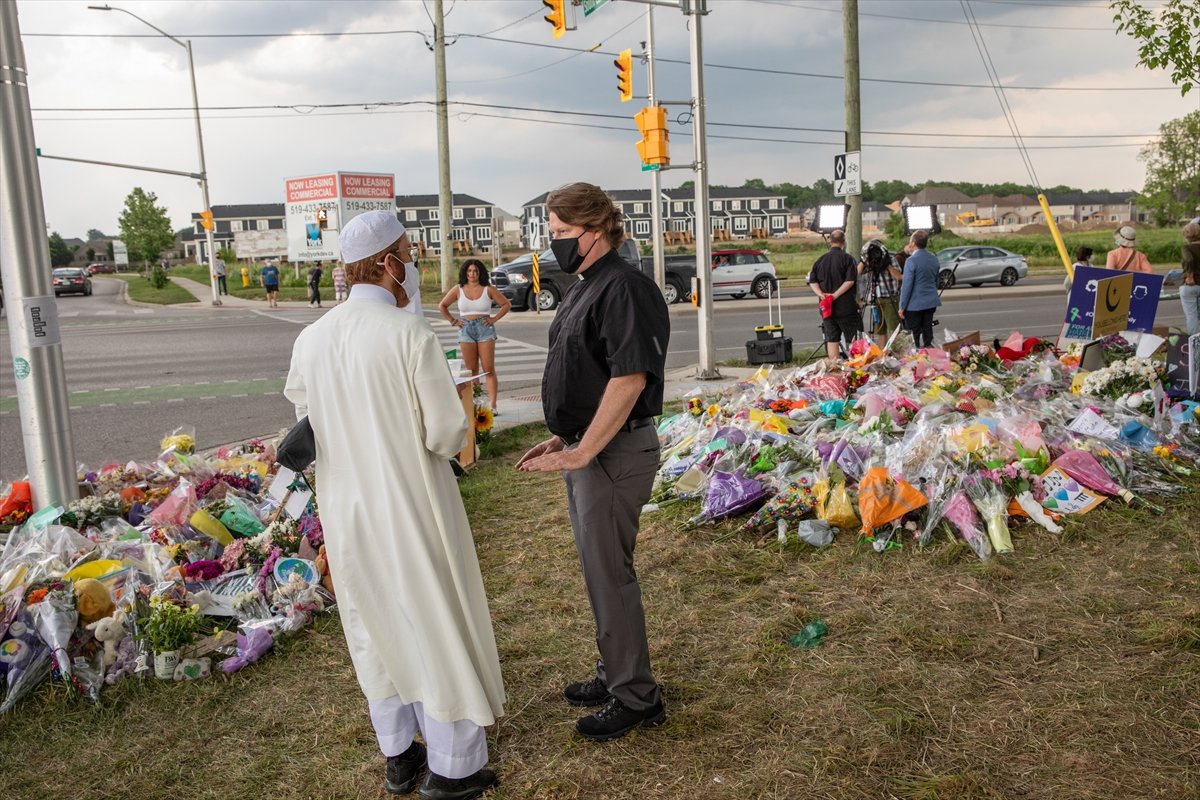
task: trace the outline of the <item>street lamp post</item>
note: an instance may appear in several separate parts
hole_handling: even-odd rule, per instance
[[[185,42],[171,35],[139,16],[125,9],[108,5],[87,7],[91,10],[108,11],[118,11],[133,17],[186,50],[188,59],[196,134],[199,157],[200,177],[199,182],[202,193],[203,210],[210,210],[210,203],[207,174],[203,143],[196,81],[192,51],[191,40]],[[219,295],[217,278],[213,262],[216,257],[214,236],[212,229],[206,229],[207,263],[209,271],[213,305],[222,305]]]

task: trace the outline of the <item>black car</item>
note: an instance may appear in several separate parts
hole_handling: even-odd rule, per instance
[[[92,295],[92,281],[82,268],[59,268],[53,270],[52,279],[53,286],[56,297],[65,294],[76,293],[88,296]]]
[[[559,267],[553,252],[548,249],[539,255],[539,280],[540,292],[535,295],[532,278],[532,254],[523,255],[511,262],[498,266],[489,273],[492,283],[512,304],[514,310],[532,310],[536,307],[544,311],[555,309],[578,279],[577,275],[564,273]],[[638,263],[636,243],[625,239],[618,251],[621,256],[634,265]]]

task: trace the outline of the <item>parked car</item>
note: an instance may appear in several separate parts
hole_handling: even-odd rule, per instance
[[[1025,256],[999,248],[988,246],[958,246],[944,249],[937,253],[939,264],[938,286],[942,290],[963,282],[976,288],[987,282],[998,282],[1004,286],[1010,286],[1028,275],[1028,265]]]
[[[96,263],[87,266],[86,270],[88,275],[105,274],[112,274],[116,272],[116,267],[110,264]]]
[[[87,296],[92,295],[92,281],[82,268],[58,268],[53,270],[52,277],[53,288],[56,296],[71,293],[78,293]]]
[[[713,250],[712,257],[712,280],[714,297],[732,297],[738,300],[751,293],[759,298],[766,298],[778,289],[776,270],[766,255],[762,251],[746,249]],[[668,303],[680,302],[690,298],[692,279],[695,275],[695,255],[676,255],[665,257],[666,283],[664,295]],[[642,270],[653,276],[654,266],[652,257],[643,257],[641,261]]]
[[[523,255],[490,271],[491,282],[512,303],[514,310],[532,310],[536,307],[546,311],[555,309],[579,279],[577,275],[564,273],[559,267],[553,252],[548,249],[539,255],[539,293],[534,294],[532,278],[532,254]],[[632,240],[625,240],[617,252],[632,265],[637,263],[637,246]]]

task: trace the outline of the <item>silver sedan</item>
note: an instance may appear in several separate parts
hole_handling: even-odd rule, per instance
[[[1028,275],[1028,265],[1025,256],[991,246],[961,246],[948,248],[937,253],[939,264],[938,284],[941,289],[964,283],[976,287],[988,282],[998,282],[1004,286],[1010,286]]]

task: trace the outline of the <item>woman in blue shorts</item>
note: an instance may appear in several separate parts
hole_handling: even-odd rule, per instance
[[[459,329],[458,338],[464,364],[474,374],[479,374],[481,360],[491,409],[497,414],[498,382],[495,370],[495,349],[497,336],[493,325],[510,310],[511,304],[490,282],[487,269],[479,259],[468,259],[460,268],[458,285],[452,287],[439,304],[439,310],[443,318]],[[452,316],[448,307],[457,300],[458,318]],[[492,314],[493,302],[499,306],[498,313]]]

